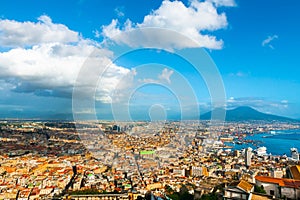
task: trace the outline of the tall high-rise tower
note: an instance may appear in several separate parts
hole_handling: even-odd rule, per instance
[[[251,166],[252,151],[252,148],[248,147],[245,151],[245,164],[247,167]]]
[[[299,161],[299,153],[297,148],[291,148],[290,151],[291,151],[291,155],[292,159],[297,160],[295,161]]]

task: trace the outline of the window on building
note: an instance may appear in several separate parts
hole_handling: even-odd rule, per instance
[[[274,190],[270,190],[270,195],[274,195],[275,194]]]

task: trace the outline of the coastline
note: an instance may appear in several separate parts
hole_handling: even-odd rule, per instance
[[[294,148],[300,149],[300,129],[290,129],[286,130],[277,130],[273,132],[267,132],[257,133],[252,135],[248,135],[242,139],[244,140],[255,141],[252,143],[245,143],[239,144],[231,142],[225,142],[226,146],[233,146],[232,150],[238,150],[245,149],[248,147],[250,147],[255,150],[256,149],[263,146],[267,148],[267,153],[269,154],[281,156],[284,155],[291,156],[290,149],[291,148],[296,147]]]

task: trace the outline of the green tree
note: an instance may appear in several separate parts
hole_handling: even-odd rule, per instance
[[[171,194],[175,192],[174,191],[169,185],[165,185],[165,189],[167,193],[167,194]]]
[[[218,200],[218,195],[217,197],[216,193],[211,193],[213,194],[207,194],[201,195],[203,196],[199,199],[202,200]]]
[[[256,185],[255,184],[254,191],[255,192],[263,194],[266,194],[266,191],[265,191],[263,186],[260,186],[260,187]]]
[[[170,199],[171,198],[173,200],[180,200],[179,197],[178,193],[175,193],[168,195]]]
[[[186,185],[182,185],[179,192],[175,192],[168,186],[167,185],[165,189],[168,191],[168,188],[171,192],[167,195],[173,200],[193,200],[194,198],[194,196],[188,192],[189,190]]]

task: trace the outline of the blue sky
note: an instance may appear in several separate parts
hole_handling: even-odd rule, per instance
[[[103,1],[89,0],[67,1],[13,1],[3,0],[0,9],[0,118],[69,118],[72,114],[72,93],[75,84],[82,99],[78,100],[79,109],[75,110],[82,115],[90,116],[95,111],[99,119],[110,119],[123,116],[125,110],[129,109],[133,119],[146,119],[153,110],[165,117],[172,119],[184,115],[191,118],[209,110],[214,106],[210,89],[214,87],[205,82],[206,78],[201,76],[185,58],[180,58],[180,51],[185,50],[191,55],[195,49],[204,48],[207,55],[200,49],[199,63],[205,64],[201,70],[211,69],[208,73],[213,73],[218,83],[220,74],[224,86],[225,94],[223,103],[229,108],[240,106],[251,106],[261,111],[300,119],[300,87],[299,34],[300,14],[298,10],[300,2],[293,0],[282,1],[276,0],[254,0],[250,1],[234,0],[212,0],[170,1],[144,0],[134,1]],[[91,72],[87,72],[80,83],[78,77],[82,76],[84,67],[89,67],[86,60],[92,59],[91,52],[95,52],[101,55]],[[122,52],[125,45],[127,54],[119,56],[118,51]],[[101,74],[105,67],[105,63],[113,63]],[[196,46],[186,39],[196,41]],[[148,30],[149,27],[158,31]],[[220,72],[215,74],[215,68]],[[138,29],[145,28],[144,32]],[[96,106],[94,110],[92,101]],[[218,88],[222,91],[223,86]]]

